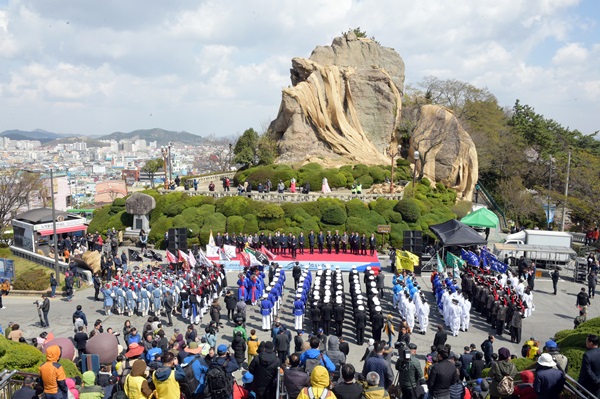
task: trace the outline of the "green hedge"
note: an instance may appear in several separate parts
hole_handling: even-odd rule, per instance
[[[45,355],[41,353],[38,349],[30,345],[24,343],[14,342],[6,339],[4,336],[0,335],[0,369],[17,370],[22,372],[39,373],[39,368],[46,360]],[[73,362],[69,360],[61,359],[59,363],[63,366],[66,376],[71,377],[82,376]]]
[[[24,272],[18,275],[15,279],[13,283],[13,289],[18,290],[22,290],[43,291],[48,289],[50,281],[49,278],[49,272],[47,275],[46,270],[40,269],[33,269]]]
[[[421,202],[411,198],[404,198],[398,202],[393,210],[401,214],[403,219],[409,223],[417,221],[421,215],[420,203]]]

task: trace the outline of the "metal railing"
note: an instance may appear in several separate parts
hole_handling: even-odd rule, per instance
[[[288,399],[288,396],[287,391],[285,387],[284,380],[284,371],[283,367],[278,368],[277,384],[276,399]]]
[[[500,228],[507,228],[508,226],[506,219],[505,214],[503,210],[496,202],[491,195],[485,188],[482,184],[478,182],[475,187],[476,190],[483,194],[483,198],[486,203],[490,206],[495,213],[497,213],[500,219]]]
[[[21,372],[17,370],[10,371],[5,369],[0,372],[0,399],[10,399],[16,391],[22,387],[24,378],[29,377],[37,378],[40,376],[36,374]]]
[[[52,269],[55,267],[55,260],[52,258],[14,246],[10,246],[11,254]],[[73,271],[76,278],[90,284],[92,281],[92,276],[91,272],[82,269],[78,267],[72,268],[66,263],[58,260],[59,269],[61,273],[68,271]]]

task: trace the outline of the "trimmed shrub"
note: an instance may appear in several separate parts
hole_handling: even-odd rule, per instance
[[[576,329],[573,333],[568,335],[562,339],[556,342],[560,348],[568,348],[566,347],[586,349],[586,339],[588,334],[593,333],[590,331],[586,331],[583,329]]]
[[[370,188],[373,185],[374,181],[372,177],[368,174],[364,174],[355,179],[357,180],[356,181],[363,185],[362,186],[363,190],[366,189]]]
[[[380,214],[384,214],[386,210],[393,210],[394,206],[396,205],[398,201],[396,200],[388,200],[384,198],[380,197],[375,201],[371,201],[368,205],[370,209],[375,211]]]
[[[16,277],[13,283],[13,289],[18,290],[24,290],[43,291],[49,289],[49,274],[47,274],[45,270],[41,269],[33,269],[24,272]]]
[[[109,213],[111,208],[109,204],[99,209],[96,209],[93,213],[93,218],[90,222],[87,230],[91,232],[96,232],[94,231],[102,232],[106,232],[109,222],[111,217]]]
[[[334,205],[328,205],[323,211],[321,218],[322,223],[333,225],[341,225],[345,223],[347,216],[345,210],[338,206]]]
[[[226,230],[230,235],[236,233],[234,234],[238,234],[242,232],[244,228],[245,221],[244,221],[243,217],[236,215],[227,218],[227,230]]]
[[[182,213],[185,208],[185,204],[183,203],[178,202],[176,203],[172,203],[166,206],[165,209],[164,214],[169,217],[173,217]]]
[[[199,207],[206,204],[210,204],[211,205],[215,203],[215,199],[213,197],[207,196],[201,196],[197,195],[195,196],[191,196],[185,200],[185,206],[186,208],[195,207]]]
[[[373,231],[370,228],[370,224],[364,219],[360,217],[350,216],[346,221],[346,225],[347,231],[356,232],[362,235],[364,233],[369,233]]]
[[[394,208],[394,211],[399,212],[402,216],[403,220],[410,223],[418,220],[421,215],[421,211],[418,204],[414,199],[410,198],[404,198],[398,202]]]
[[[345,205],[347,214],[349,217],[355,216],[353,217],[359,217],[363,215],[368,211],[368,207],[365,203],[358,199],[353,199],[345,203]]]
[[[385,172],[381,167],[377,166],[370,166],[368,169],[368,173],[372,178],[374,183],[381,183],[385,181]]]
[[[305,236],[306,235],[312,230],[317,234],[320,228],[318,221],[319,220],[315,220],[315,218],[308,218],[303,221],[300,225],[301,229],[305,232]],[[308,246],[308,242],[307,240],[307,244]]]
[[[126,204],[126,199],[124,198],[116,198],[110,206],[110,214],[113,215],[125,210]]]
[[[336,169],[327,169],[324,173],[324,177],[328,178],[328,183],[331,188],[335,188],[344,187],[347,185],[347,180],[344,174],[340,172]]]
[[[367,166],[363,164],[358,164],[354,166],[352,170],[352,175],[353,175],[355,179],[363,175],[368,174],[368,166]]]
[[[256,215],[250,214],[248,214],[243,216],[244,221],[245,219],[244,228],[244,232],[248,234],[252,234],[260,232],[259,231],[258,221]]]
[[[181,216],[186,220],[199,226],[200,227],[202,227],[204,220],[205,214],[204,214],[200,212],[200,208],[196,208],[194,207],[192,208],[188,208],[183,211],[180,216]],[[214,207],[210,205],[207,206],[214,209]]]
[[[578,379],[581,368],[583,355],[585,354],[586,350],[578,348],[561,348],[561,353],[568,358],[569,369],[567,374],[573,378]]]
[[[153,225],[148,235],[149,242],[154,243],[158,247],[162,248],[164,240],[164,235],[167,230],[172,227],[172,220],[163,215],[163,216],[156,221]]]
[[[278,205],[272,204],[268,204],[259,211],[257,215],[260,219],[266,219],[271,220],[282,219],[285,214],[284,210]]]
[[[396,212],[392,209],[388,209],[390,210],[385,210],[382,215],[385,219],[386,219],[387,223],[401,223],[402,221],[402,216],[400,213]]]
[[[216,212],[221,213],[226,216],[240,215],[251,214],[256,214],[257,202],[250,199],[246,197],[240,196],[233,197],[228,197],[216,200]]]
[[[287,229],[289,227],[287,223],[285,218],[280,218],[282,219],[260,219],[258,222],[258,228],[261,230],[265,230],[274,231]]]

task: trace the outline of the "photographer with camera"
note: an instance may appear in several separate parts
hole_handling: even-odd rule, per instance
[[[42,323],[42,327],[44,328],[49,327],[49,322],[48,315],[50,307],[50,303],[49,298],[43,295],[42,296],[42,300],[41,304],[39,301],[34,302],[38,307],[42,313],[44,322]]]
[[[399,347],[399,356],[396,363],[396,369],[399,373],[399,383],[402,393],[402,397],[406,399],[417,399],[423,395],[423,390],[422,386],[426,384],[421,368],[420,363],[416,357],[417,345],[411,342],[408,347],[404,346]]]

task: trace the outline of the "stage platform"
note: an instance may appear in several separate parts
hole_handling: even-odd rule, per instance
[[[339,266],[340,270],[345,271],[350,271],[353,266],[356,266],[358,271],[364,271],[368,266],[378,269],[381,267],[380,261],[376,252],[373,256],[367,255],[357,255],[338,253],[333,252],[329,255],[325,250],[322,255],[316,250],[314,254],[310,254],[306,249],[304,254],[298,254],[295,260],[291,255],[277,255],[273,261],[278,263],[286,270],[291,270],[297,260],[303,268],[308,265],[310,270],[317,270],[318,267],[328,264],[333,268]],[[208,258],[220,264],[224,264],[227,271],[240,271],[244,268],[241,265],[241,257],[238,253],[236,258],[229,261],[222,261],[217,258]]]

